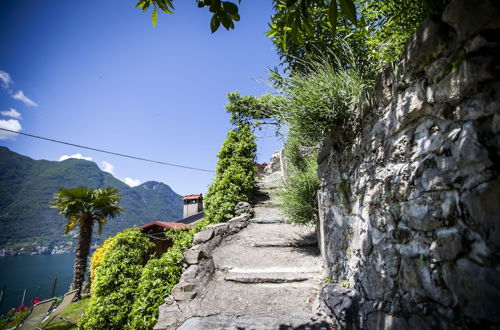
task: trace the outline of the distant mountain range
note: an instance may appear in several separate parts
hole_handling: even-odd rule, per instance
[[[106,238],[126,228],[156,220],[163,221],[174,221],[182,217],[182,196],[176,193],[167,185],[159,182],[149,181],[135,187],[130,187],[110,174],[101,170],[94,162],[78,159],[69,159],[61,161],[34,160],[11,151],[7,148],[0,146],[0,252],[7,251],[25,254],[35,253],[68,252],[74,245],[76,233],[62,234],[66,220],[54,209],[50,208],[49,203],[58,189],[85,186],[96,188],[111,186],[117,188],[122,198],[119,204],[126,210],[117,218],[108,220],[101,235],[94,235],[96,243],[100,243]]]

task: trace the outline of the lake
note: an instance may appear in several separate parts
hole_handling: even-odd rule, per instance
[[[61,296],[68,291],[72,278],[73,272],[74,254],[69,254],[51,255],[17,256],[13,257],[0,257],[0,290],[4,290],[4,294],[0,306],[0,314],[4,314],[12,308],[18,307],[21,303],[24,289],[26,289],[25,305],[28,305],[34,297],[39,297],[43,299],[50,298],[53,284],[53,279],[57,276],[56,296]]]

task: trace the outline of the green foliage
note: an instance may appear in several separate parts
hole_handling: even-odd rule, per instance
[[[296,34],[305,33],[312,35],[311,22],[309,11],[316,8],[326,8],[331,12],[329,20],[332,33],[335,33],[335,29],[337,22],[338,13],[336,0],[329,1],[319,0],[272,0],[276,10],[286,11],[288,15],[287,24],[282,27],[294,31],[291,37],[295,37]],[[208,7],[212,15],[210,22],[210,28],[213,34],[222,24],[227,30],[234,29],[234,22],[239,21],[240,18],[238,5],[229,1],[211,0],[196,0],[198,8]],[[152,24],[156,27],[158,12],[161,10],[168,14],[172,14],[174,9],[173,0],[139,0],[135,7],[142,9],[143,13],[151,7],[153,8],[152,15]],[[340,5],[340,16],[350,20],[355,24],[357,20],[356,13],[356,7],[352,0],[338,0]],[[238,0],[239,5],[242,0]]]
[[[218,223],[227,221],[234,215],[234,208],[239,201],[249,201],[254,188],[256,171],[255,162],[255,155],[256,149],[255,138],[248,125],[244,125],[236,129],[229,132],[218,155],[219,159],[216,170],[216,176],[209,188],[205,201],[205,216],[210,223]]]
[[[218,154],[218,161],[216,171],[216,176],[209,188],[205,201],[205,218],[201,221],[190,231],[167,231],[166,235],[172,239],[174,244],[165,254],[158,259],[153,259],[148,262],[142,273],[137,290],[137,295],[130,314],[129,327],[133,329],[143,329],[152,328],[157,321],[158,307],[163,303],[163,299],[169,295],[174,285],[178,283],[182,270],[183,254],[185,250],[191,246],[194,234],[202,230],[208,225],[226,221],[234,216],[234,208],[239,201],[249,201],[254,187],[256,169],[254,164],[256,148],[254,136],[247,122],[244,121],[238,113],[242,114],[233,103],[234,114],[233,119],[238,128],[230,130]],[[232,100],[242,100],[238,95],[234,94]]]
[[[29,307],[25,307],[23,308],[18,309],[20,310],[13,309],[9,311],[6,315],[2,315],[0,318],[0,329],[14,329],[22,323],[22,322],[28,315],[31,311]]]
[[[266,94],[260,97],[250,96],[241,96],[239,93],[233,92],[228,94],[228,103],[226,106],[226,111],[231,114],[230,123],[238,127],[254,124],[254,126],[262,124],[261,120],[269,120],[271,121],[265,123],[279,125],[279,119],[277,110],[282,102],[280,97],[273,96],[270,94]]]
[[[311,146],[317,144],[331,131],[337,128],[349,115],[370,83],[366,81],[353,63],[350,69],[338,69],[326,59],[318,62],[310,63],[308,73],[293,72],[289,77],[284,79],[284,85],[281,89],[281,93],[284,100],[283,105],[279,110],[279,114],[288,126],[290,135],[294,135],[300,140],[302,145]]]
[[[79,320],[83,313],[85,313],[91,298],[85,298],[77,302],[72,303],[59,315],[63,318],[77,324]],[[51,322],[48,326],[43,327],[44,330],[68,330],[68,324],[68,323],[61,319],[56,318],[55,320]],[[75,329],[78,327],[71,327],[70,329]]]
[[[345,68],[349,67],[349,56],[345,57],[343,43],[347,43],[354,51],[356,64],[361,67],[365,76],[371,78],[379,71],[381,67],[395,60],[399,55],[407,39],[415,30],[429,13],[438,13],[443,7],[443,0],[389,0],[385,1],[373,0],[355,0],[354,4],[343,1],[331,0],[314,6],[310,6],[308,12],[308,24],[306,29],[299,29],[295,28],[297,13],[290,12],[286,6],[275,6],[275,12],[272,17],[268,36],[272,38],[283,63],[293,70],[303,71],[307,69],[305,64],[312,60],[316,60],[324,55],[324,51],[328,49],[332,51],[331,61]],[[356,17],[352,12],[357,9],[359,19],[355,23]],[[336,26],[335,33],[331,30]]]
[[[106,252],[100,267],[97,268],[95,280],[93,284],[93,294],[87,311],[78,324],[79,328],[84,329],[123,329],[127,324],[130,312],[136,295],[136,291],[146,258],[146,254],[153,244],[137,230],[133,229],[128,229],[118,234],[117,234],[110,247]]]
[[[192,245],[192,239],[194,235],[194,230],[187,231],[183,230],[169,230],[165,234],[174,241],[174,245],[164,254],[158,259],[152,259],[147,263],[142,272],[137,291],[137,297],[134,303],[130,317],[131,321],[130,326],[131,329],[150,329],[156,324],[158,315],[158,308],[163,302],[164,298],[169,295],[174,285],[178,283],[182,272],[183,252]]]
[[[305,168],[301,170],[294,168],[290,169],[288,175],[284,181],[283,187],[278,192],[278,196],[282,203],[281,207],[285,215],[294,223],[302,224],[315,223],[317,212],[317,204],[316,193],[319,188],[319,180],[317,174],[316,154],[314,153],[306,158],[304,161]]]
[[[106,222],[108,218],[116,218],[124,209],[117,204],[121,198],[116,188],[112,187],[106,187],[99,189],[94,189],[83,186],[77,188],[61,189],[54,194],[54,201],[50,203],[52,208],[58,209],[59,213],[68,219],[65,229],[65,235],[77,225],[82,226],[84,222],[88,221],[93,222],[97,222],[99,226],[99,233],[102,233],[102,227]]]
[[[300,137],[296,134],[289,134],[286,143],[284,147],[284,155],[287,162],[290,167],[295,171],[304,171],[307,166],[307,162],[301,147],[303,146],[303,142]]]
[[[221,24],[228,30],[230,29],[234,29],[234,22],[239,21],[240,20],[239,9],[235,3],[229,1],[211,0],[196,0],[198,8],[208,7],[210,12],[213,14],[210,22],[210,28],[213,34],[219,28]],[[174,7],[172,3],[174,0],[139,0],[135,7],[142,9],[143,12],[147,11],[151,6],[153,8],[152,15],[152,22],[153,26],[156,26],[158,14],[160,10],[168,14],[173,14]],[[239,4],[240,0],[238,0]]]
[[[92,284],[95,278],[97,269],[101,264],[104,258],[104,256],[105,252],[109,249],[116,236],[113,236],[104,241],[102,245],[97,249],[95,251],[92,255],[91,259],[89,272],[91,287],[91,293],[92,291]]]

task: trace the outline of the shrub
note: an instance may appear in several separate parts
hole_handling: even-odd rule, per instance
[[[254,188],[256,169],[254,163],[256,148],[253,134],[250,129],[249,125],[241,125],[237,129],[229,131],[221,149],[217,155],[219,159],[217,165],[216,176],[209,188],[205,201],[205,218],[201,221],[190,231],[167,231],[167,235],[173,240],[174,244],[165,254],[158,259],[149,260],[142,273],[137,290],[137,295],[131,311],[129,327],[133,329],[143,329],[152,328],[158,320],[158,308],[163,302],[164,298],[170,294],[173,287],[179,282],[182,271],[183,254],[185,250],[191,247],[194,234],[202,230],[208,225],[223,222],[233,217],[236,204],[240,201],[248,201]]]
[[[87,312],[81,319],[78,325],[80,329],[122,329],[127,325],[128,319],[136,293],[136,289],[140,278],[148,249],[152,247],[152,243],[138,231],[133,229],[128,229],[115,236],[99,267],[96,269],[95,278],[93,285],[93,292]]]
[[[178,284],[182,271],[183,252],[191,246],[194,233],[194,229],[189,231],[175,230],[167,231],[166,235],[170,237],[174,243],[172,247],[164,254],[160,258],[150,260],[143,269],[137,290],[137,296],[132,308],[130,316],[131,321],[130,326],[131,329],[150,329],[156,324],[158,316],[158,308],[163,302],[164,298],[169,295],[174,285]]]
[[[115,237],[111,237],[107,239],[101,245],[92,255],[90,265],[90,275],[91,293],[92,291],[92,284],[95,278],[96,270],[99,267],[103,260],[105,252],[108,250],[114,240]]]
[[[210,223],[218,223],[226,221],[234,215],[234,208],[239,201],[249,201],[254,188],[256,171],[255,162],[255,154],[256,150],[255,137],[250,129],[249,125],[244,125],[236,129],[230,131],[218,155],[219,159],[217,165],[216,176],[209,188],[205,201],[205,216]]]
[[[256,148],[255,139],[249,125],[243,121],[238,121],[238,128],[230,130],[218,154],[218,161],[216,171],[216,176],[209,188],[205,201],[205,218],[201,221],[190,231],[167,231],[167,235],[173,240],[174,244],[164,255],[157,259],[151,259],[143,269],[136,292],[136,297],[130,312],[128,327],[134,329],[145,329],[152,328],[157,321],[158,313],[158,308],[163,302],[164,298],[170,294],[173,287],[179,282],[182,270],[183,254],[186,249],[191,247],[194,234],[204,229],[206,225],[223,222],[233,217],[236,204],[240,201],[249,200],[254,187],[256,170],[254,163]]]
[[[308,156],[305,160],[305,167],[303,170],[291,169],[289,174],[284,181],[284,185],[278,192],[278,196],[282,203],[281,207],[284,213],[292,222],[300,224],[307,224],[316,221],[317,207],[316,192],[319,188],[319,180],[316,172],[317,168],[316,159],[316,154]]]

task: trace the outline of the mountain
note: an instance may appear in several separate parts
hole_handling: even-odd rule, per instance
[[[135,187],[130,187],[110,174],[101,170],[94,162],[77,159],[69,159],[61,161],[34,160],[11,151],[7,148],[0,146],[0,249],[12,250],[22,253],[60,251],[69,250],[74,243],[75,232],[64,236],[63,230],[66,220],[54,209],[50,208],[49,203],[58,189],[85,186],[96,188],[111,186],[116,187],[122,197],[119,204],[126,210],[117,218],[108,220],[101,235],[94,235],[96,243],[100,243],[106,238],[126,228],[156,220],[163,221],[174,221],[182,217],[182,196],[174,192],[169,186],[159,182],[149,181]]]

